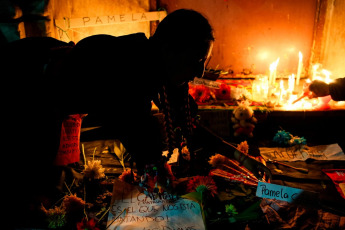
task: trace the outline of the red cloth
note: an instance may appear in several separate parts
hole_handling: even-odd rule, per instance
[[[322,170],[326,175],[330,177],[335,185],[337,190],[344,199],[345,199],[345,192],[344,188],[345,180],[345,169],[322,169]]]

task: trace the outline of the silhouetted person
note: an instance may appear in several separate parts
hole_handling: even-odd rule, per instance
[[[204,131],[196,132],[193,121],[197,113],[197,105],[188,93],[188,82],[203,75],[206,61],[210,55],[214,41],[213,30],[207,19],[198,12],[181,9],[167,15],[159,24],[154,35],[148,39],[142,32],[119,37],[107,35],[95,35],[83,39],[75,45],[62,42],[52,38],[29,38],[18,41],[10,45],[5,52],[6,61],[3,67],[7,73],[4,84],[9,93],[5,109],[10,132],[8,146],[14,149],[11,153],[15,156],[21,187],[29,188],[26,195],[27,201],[39,193],[43,193],[55,172],[52,167],[58,147],[62,121],[70,114],[88,114],[83,121],[84,126],[102,126],[99,130],[99,138],[115,138],[120,140],[135,160],[139,174],[143,172],[145,165],[154,164],[162,166],[167,159],[162,157],[162,150],[168,150],[170,157],[174,148],[179,147],[181,139],[175,131],[178,126],[191,151],[200,145],[215,151],[219,148],[231,153],[235,152],[218,138]],[[152,116],[151,105],[153,100],[164,114],[163,132],[155,116]],[[247,157],[244,165],[250,166],[255,173],[268,170],[262,164]],[[199,133],[206,133],[204,137]],[[195,136],[203,138],[198,140]]]

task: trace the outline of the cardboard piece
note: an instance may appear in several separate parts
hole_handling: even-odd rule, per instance
[[[129,229],[133,230],[137,229],[144,230],[174,230],[178,229],[189,230],[201,230],[205,229],[199,204],[193,201],[185,199],[169,194],[165,192],[161,194],[150,194],[146,195],[141,191],[139,187],[117,180],[116,180],[114,184],[113,194],[110,211],[108,217],[107,229],[113,229],[122,230]]]
[[[265,147],[259,148],[261,156],[267,161],[268,159],[280,161],[304,161],[310,158],[317,160],[345,160],[345,156],[343,151],[338,144],[331,144],[329,145],[323,145],[315,146],[311,147],[305,146],[301,148],[299,146],[283,147],[275,147],[269,148]]]
[[[55,24],[57,27],[65,29],[65,30],[70,29],[86,27],[102,26],[106,25],[110,25],[122,23],[140,22],[149,21],[154,21],[158,20],[160,21],[167,15],[167,11],[151,11],[153,12],[131,13],[132,14],[107,15],[92,17],[87,16],[79,18],[70,18],[64,17],[63,19],[59,19],[55,20]]]
[[[69,164],[77,162],[80,160],[80,135],[82,120],[86,115],[84,114],[73,114],[75,115],[70,115],[65,119],[63,121],[61,127],[60,142],[58,151],[57,155],[55,159],[55,164],[60,166]]]
[[[300,195],[303,193],[303,190],[301,189],[284,186],[278,185],[277,184],[265,183],[260,181],[257,187],[256,196],[263,198],[274,199],[288,202],[289,203],[293,203],[293,202],[298,200]]]

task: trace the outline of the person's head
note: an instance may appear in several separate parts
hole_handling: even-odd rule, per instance
[[[169,82],[178,85],[194,79],[194,77],[202,77],[204,72],[206,59],[209,58],[212,49],[214,38],[212,27],[206,18],[201,14],[193,10],[181,9],[168,14],[159,24],[154,34],[150,39],[158,47],[160,58],[165,69],[167,76]]]

